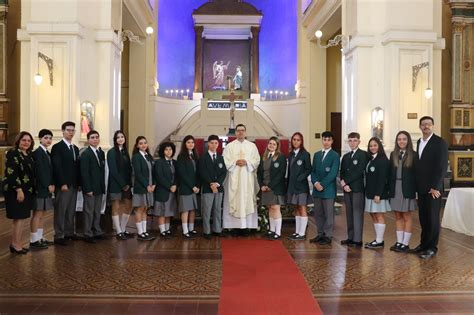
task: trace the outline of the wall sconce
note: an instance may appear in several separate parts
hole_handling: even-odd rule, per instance
[[[47,56],[40,52],[38,52],[37,69],[37,73],[34,77],[34,81],[36,85],[40,85],[42,83],[43,79],[43,78],[39,71],[39,65],[40,59],[43,59],[46,63],[48,67],[50,83],[51,86],[53,86],[53,73],[54,67],[53,60]]]
[[[429,62],[425,62],[412,66],[412,91],[415,91],[416,87],[418,72],[419,74],[420,70],[426,67],[428,68],[428,86],[424,93],[426,98],[429,99],[432,97],[433,92],[431,88],[430,87],[430,71]]]
[[[148,35],[152,35],[154,31],[153,27],[151,26],[147,26],[145,30],[146,34]]]
[[[317,38],[318,47],[326,49],[330,47],[341,45],[341,51],[343,51],[347,45],[349,41],[348,37],[342,34],[337,35],[332,39],[328,40],[328,41],[327,45],[321,45],[321,39],[323,35],[322,31],[318,29],[315,33],[316,38]]]
[[[380,138],[378,139],[383,140],[384,119],[384,111],[381,107],[377,107],[372,110],[372,117],[371,121],[372,129],[372,136],[375,137]]]

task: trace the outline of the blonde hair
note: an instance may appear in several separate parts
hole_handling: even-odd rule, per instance
[[[264,161],[266,161],[270,152],[268,149],[268,143],[273,140],[274,141],[276,142],[277,146],[272,158],[273,161],[275,161],[279,156],[281,154],[280,149],[280,141],[278,137],[272,136],[268,141],[267,146],[264,153],[263,158]]]

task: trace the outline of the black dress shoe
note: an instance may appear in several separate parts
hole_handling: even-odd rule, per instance
[[[369,242],[364,245],[365,248],[372,249],[376,249],[383,248],[384,246],[384,241],[380,242],[380,243],[375,240],[371,241],[373,242]]]
[[[55,244],[63,246],[67,246],[69,243],[69,241],[64,238],[57,238],[59,239],[55,239],[54,242]]]
[[[418,254],[422,252],[423,251],[424,251],[421,246],[422,245],[418,245],[418,246],[414,248],[409,250],[408,253]]]
[[[326,238],[325,236],[321,238],[318,243],[321,245],[327,245],[331,244],[332,240],[331,238],[327,237]]]
[[[79,236],[75,234],[70,236],[65,236],[64,239],[69,240],[79,240],[83,239]]]
[[[123,233],[126,238],[134,238],[135,234],[133,233],[129,233],[131,232],[124,231]]]
[[[317,236],[311,239],[310,238],[310,243],[317,243],[325,236],[321,235],[317,235]]]
[[[361,242],[352,242],[346,245],[349,247],[360,247],[358,248],[362,247],[363,243]]]
[[[115,236],[117,240],[126,240],[128,239],[125,235],[124,233],[117,233],[119,234],[115,234],[117,235]]]
[[[391,245],[390,250],[393,251],[397,251],[397,250],[402,244],[398,242],[396,242],[392,247]]]
[[[419,256],[420,258],[425,260],[430,259],[436,255],[436,252],[432,250],[426,250],[421,252],[420,252]]]
[[[410,250],[410,249],[408,245],[400,244],[400,246],[394,250],[397,252],[406,253]]]
[[[39,241],[47,245],[48,246],[54,245],[54,242],[53,241],[49,241],[49,240],[42,238],[44,239],[42,239]]]
[[[275,232],[271,231],[267,231],[267,233],[265,235],[266,238],[269,238],[273,236],[274,233],[275,235]]]
[[[196,230],[192,230],[188,232],[190,233],[188,234],[197,235],[197,231]]]
[[[188,240],[192,240],[196,238],[195,237],[193,234],[187,233],[185,234],[183,234],[183,238]]]
[[[212,232],[212,235],[217,237],[221,237],[224,235],[222,233],[216,232]]]
[[[40,241],[35,241],[37,242],[30,242],[30,246],[29,247],[33,249],[47,249],[48,247],[49,246],[44,243]]]
[[[160,233],[159,236],[164,239],[168,239],[171,238],[170,235],[167,234],[167,231],[164,231]]]
[[[94,237],[84,237],[84,241],[91,244],[96,244],[97,242]]]
[[[273,233],[273,235],[267,238],[270,240],[275,241],[281,239],[281,236],[275,233]]]
[[[344,239],[346,240],[341,240],[340,244],[343,245],[348,245],[352,243],[353,241],[350,239]]]
[[[19,250],[18,250],[12,245],[9,246],[10,253],[14,254],[18,254],[20,255],[25,254],[29,251],[27,251],[23,248]]]
[[[101,235],[96,235],[95,234],[94,239],[99,240],[106,240],[107,238],[108,237],[104,234],[99,234]]]
[[[296,236],[291,235],[289,238],[291,240],[295,241],[306,240],[306,236],[302,236],[298,234],[294,235]]]
[[[203,235],[202,235],[204,239],[208,240],[212,239],[212,235],[210,234],[203,233]]]

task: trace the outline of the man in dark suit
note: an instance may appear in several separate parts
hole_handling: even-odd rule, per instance
[[[75,133],[75,122],[67,121],[62,124],[63,139],[53,146],[51,154],[53,169],[53,174],[56,191],[56,198],[54,206],[54,224],[55,234],[54,238],[56,244],[67,245],[68,241],[78,239],[74,232],[75,224],[75,216],[77,193],[79,187],[80,189],[79,151],[78,147],[71,143]]]
[[[420,258],[425,259],[432,258],[437,252],[437,247],[440,230],[440,211],[444,177],[447,171],[448,155],[447,144],[443,139],[433,133],[434,119],[428,116],[423,116],[418,123],[423,136],[417,143],[417,151],[420,162],[415,164],[416,181],[418,197],[419,215],[420,224],[422,229],[420,245],[409,252],[418,254]]]
[[[100,136],[96,130],[92,130],[87,133],[87,139],[89,147],[83,151],[80,158],[81,180],[84,199],[83,213],[84,215],[84,240],[89,243],[96,243],[95,239],[99,239],[103,238],[103,233],[100,226],[100,221],[102,202],[103,196],[105,192],[105,155],[99,146]]]
[[[341,241],[341,245],[346,245],[350,247],[362,247],[362,240],[364,220],[364,204],[365,200],[364,185],[364,174],[368,159],[367,152],[359,149],[360,139],[360,134],[356,132],[351,132],[348,136],[348,143],[351,150],[343,156],[341,164],[340,176],[341,180],[341,186],[344,191],[344,199],[347,223],[347,239]]]
[[[217,149],[219,145],[219,139],[217,135],[210,135],[208,138],[208,152],[199,160],[198,171],[202,185],[202,196],[201,200],[202,204],[203,230],[203,236],[206,240],[211,238],[211,228],[210,224],[211,214],[212,212],[213,221],[212,232],[219,237],[222,231],[222,200],[224,191],[223,186],[227,171],[222,155],[217,153]]]

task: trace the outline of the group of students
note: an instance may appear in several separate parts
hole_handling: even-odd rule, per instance
[[[101,136],[94,129],[87,133],[88,146],[81,151],[71,142],[75,132],[75,124],[69,121],[62,124],[63,139],[54,145],[50,154],[48,148],[52,143],[52,131],[44,129],[39,132],[40,146],[33,152],[34,140],[30,133],[22,132],[18,135],[14,149],[7,152],[3,187],[8,218],[13,219],[11,253],[23,254],[28,253],[21,240],[22,222],[29,217],[32,209],[30,248],[48,248],[52,243],[43,237],[43,212],[54,207],[54,244],[65,245],[78,238],[74,230],[77,192],[83,191],[84,240],[92,244],[105,237],[100,225],[101,209],[105,192],[111,202],[112,218],[117,240],[125,240],[135,236],[125,229],[131,212],[134,208],[138,240],[148,241],[156,238],[147,232],[147,216],[149,209],[158,219],[160,238],[172,238],[170,226],[171,218],[180,215],[184,239],[194,239],[197,235],[195,219],[198,202],[197,194],[201,193],[203,228],[203,237],[209,239],[222,234],[222,203],[227,170],[223,156],[218,153],[219,139],[217,135],[208,136],[208,151],[199,159],[193,136],[189,135],[184,138],[177,159],[173,159],[177,147],[171,142],[160,143],[158,151],[159,159],[154,160],[149,150],[147,139],[142,136],[137,137],[131,158],[128,153],[125,133],[116,130],[113,137],[113,146],[107,153],[107,160],[99,145]],[[444,153],[430,154],[440,166],[435,179],[426,167],[427,163],[418,163],[422,157],[421,152],[428,142],[439,142],[442,147],[444,141],[432,133],[433,118],[424,116],[419,123],[424,136],[419,142],[418,155],[414,150],[409,132],[401,131],[396,135],[395,148],[388,159],[380,140],[376,137],[369,139],[368,152],[359,149],[360,135],[354,132],[348,135],[349,152],[341,158],[331,147],[335,137],[328,131],[322,133],[322,149],[314,154],[312,164],[309,152],[304,147],[303,135],[297,131],[291,138],[291,150],[287,159],[281,151],[279,139],[275,136],[270,138],[255,175],[260,187],[260,203],[268,207],[270,228],[266,236],[270,240],[280,240],[282,220],[280,206],[286,204],[295,205],[295,232],[288,237],[294,241],[305,240],[308,220],[307,206],[313,203],[318,235],[309,241],[323,245],[332,243],[334,219],[334,203],[336,196],[336,179],[340,171],[340,182],[343,189],[346,208],[348,238],[340,243],[352,247],[362,247],[364,212],[369,212],[373,220],[376,236],[374,240],[365,244],[366,248],[374,249],[384,247],[385,213],[393,209],[396,213],[397,241],[390,249],[399,252],[408,252],[412,223],[411,212],[415,210],[417,187],[425,185],[423,192],[417,191],[422,229],[422,242],[413,252],[424,254],[429,250],[435,253],[439,231],[439,210],[436,224],[436,213],[426,208],[434,205],[426,195],[439,202],[445,159]],[[428,183],[417,183],[418,177],[431,179]],[[309,176],[313,187],[310,194]],[[106,186],[106,165],[108,169],[108,177]]]

